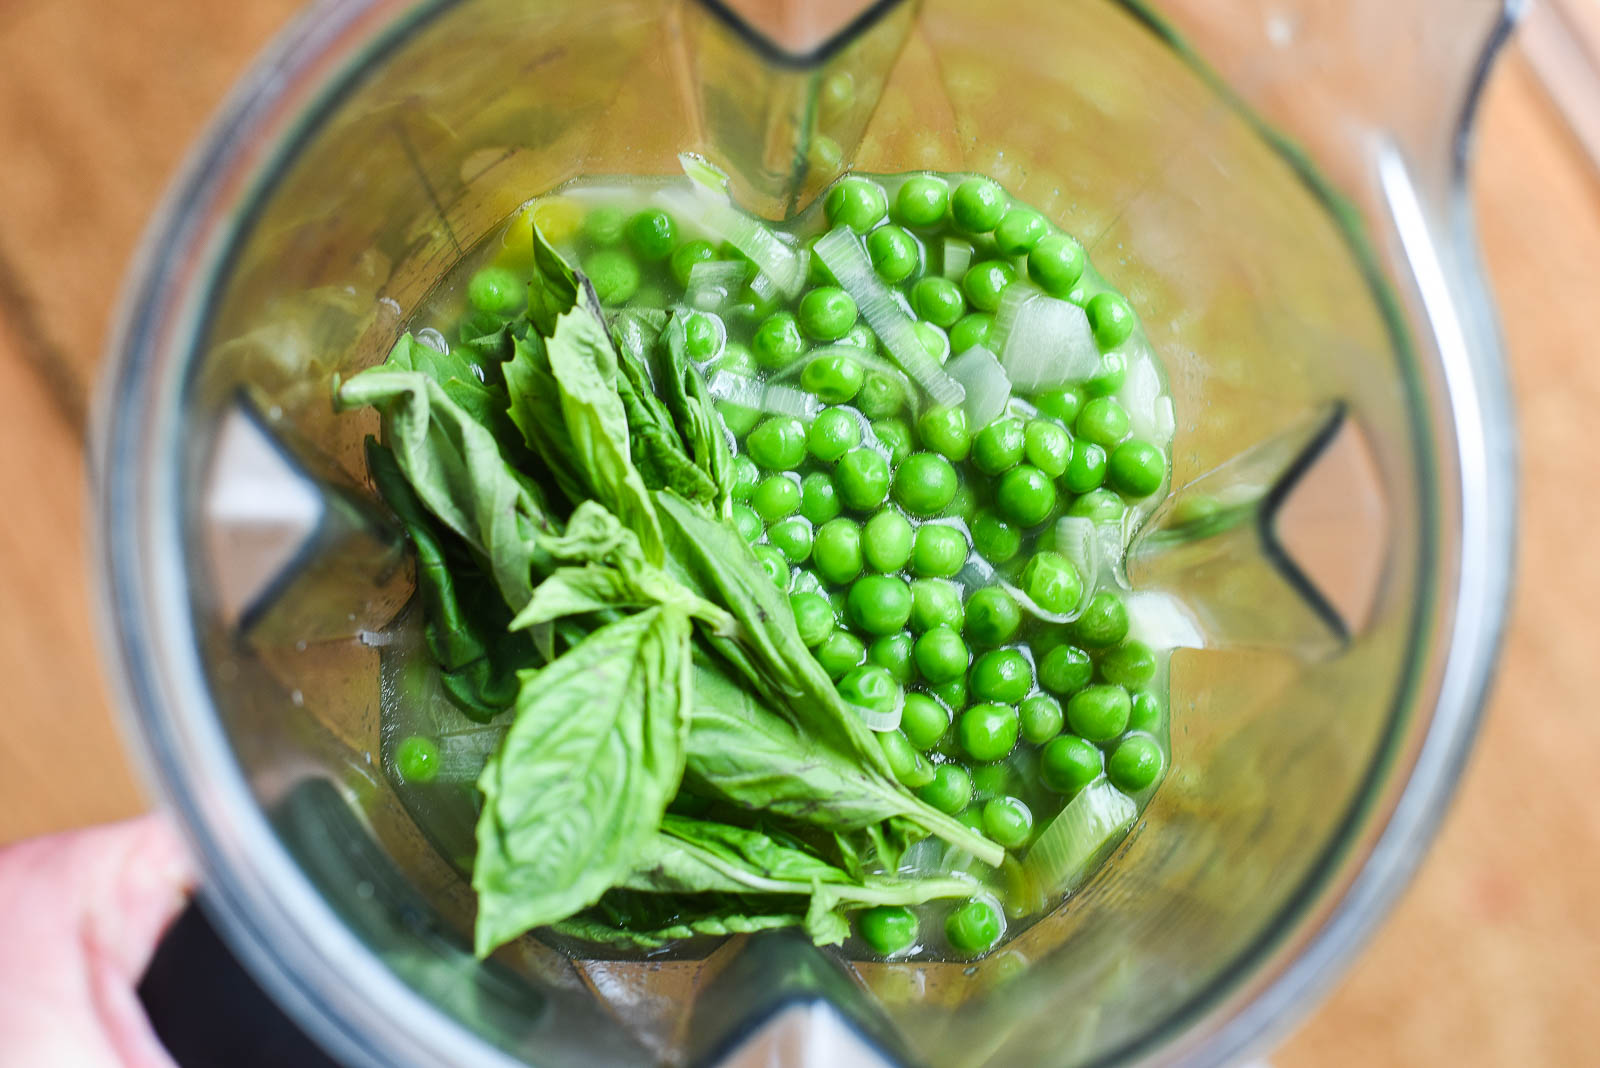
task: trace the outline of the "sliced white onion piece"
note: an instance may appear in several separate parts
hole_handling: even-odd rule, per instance
[[[1161,392],[1160,378],[1150,354],[1131,348],[1125,381],[1121,390],[1121,401],[1130,418],[1130,426],[1134,436],[1149,441],[1154,437],[1157,421],[1157,409]]]
[[[727,371],[716,371],[707,383],[707,391],[712,397],[738,406],[791,417],[809,419],[821,411],[822,405],[817,398],[800,390],[781,385],[770,385],[751,377]]]
[[[949,280],[959,282],[971,264],[974,251],[971,243],[957,238],[946,238],[944,242],[943,257],[943,277]]]
[[[797,251],[759,221],[739,210],[722,194],[697,183],[692,189],[665,189],[656,193],[653,199],[688,223],[739,249],[789,298],[797,296],[804,285],[805,273],[802,260]]]
[[[1087,517],[1065,516],[1058,520],[1055,529],[1056,550],[1074,565],[1083,581],[1083,593],[1079,608],[1098,590],[1116,588],[1123,585],[1121,570],[1125,534],[1121,522],[1096,523]]]
[[[1004,412],[1011,395],[1011,383],[994,354],[984,346],[974,346],[953,359],[945,367],[945,371],[963,386],[966,395],[962,405],[971,426],[978,427],[986,426]]]
[[[840,285],[856,302],[860,312],[894,361],[940,406],[960,405],[965,391],[926,350],[911,318],[895,300],[889,289],[877,275],[859,239],[850,229],[841,227],[830,231],[816,241],[813,252],[832,273]]]
[[[730,260],[713,260],[694,264],[690,270],[686,288],[686,302],[694,308],[703,311],[714,311],[725,307],[743,284],[748,267],[742,263]]]
[[[1136,803],[1103,778],[1090,784],[1077,794],[1044,829],[1029,850],[1022,864],[1029,880],[1046,899],[1075,889],[1122,839],[1137,817],[1138,811]]]
[[[1004,330],[999,342],[1002,363],[1015,388],[1027,392],[1055,389],[1069,382],[1091,377],[1100,367],[1101,355],[1084,310],[1073,303],[1049,296],[1038,290],[1013,284],[1004,291],[994,326]]]
[[[1025,591],[1001,579],[997,584],[1012,596],[1024,612],[1036,618],[1050,623],[1063,624],[1072,622],[1080,614],[1084,599],[1080,597],[1079,603],[1072,611],[1065,613],[1058,613],[1047,610],[1038,605]]]
[[[729,182],[728,176],[716,166],[697,154],[685,152],[678,155],[679,163],[688,178],[697,185],[711,192],[726,194]]]
[[[1132,591],[1123,596],[1129,619],[1129,635],[1154,649],[1204,648],[1206,644],[1203,632],[1193,614],[1182,601],[1172,594],[1164,591]]]
[[[904,692],[902,688],[892,710],[878,710],[851,703],[851,707],[856,711],[868,729],[875,732],[884,733],[898,729],[902,720],[904,704]]]

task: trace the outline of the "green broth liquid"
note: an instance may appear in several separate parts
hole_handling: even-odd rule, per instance
[[[749,260],[676,211],[670,236],[648,226],[663,191],[688,189],[688,179],[584,178],[534,201],[443,278],[407,325],[425,343],[442,347],[497,326],[485,295],[495,279],[525,286],[533,271],[530,220],[592,281],[608,315],[657,315],[691,306],[699,311],[700,351],[690,350],[715,395],[731,381],[737,388],[719,403],[743,477],[733,522],[817,636],[813,651],[845,693],[869,707],[886,675],[903,692],[902,727],[886,746],[905,785],[1008,847],[1010,870],[1079,790],[1117,788],[1142,811],[1170,768],[1167,680],[1170,650],[1141,643],[1119,608],[1127,589],[1101,576],[1098,608],[1071,622],[1051,621],[1020,606],[1014,630],[992,606],[1039,579],[1028,562],[1051,557],[1059,517],[1087,513],[1130,534],[1161,499],[1170,469],[1172,422],[1164,375],[1138,324],[1104,351],[1098,376],[1038,395],[1015,392],[992,432],[969,424],[964,445],[927,414],[936,406],[897,370],[863,320],[840,330],[855,308],[806,295],[837,292],[813,255],[806,284],[794,299],[750,281]],[[419,636],[420,607],[414,604],[390,635],[382,659],[383,766],[421,829],[463,874],[472,870],[477,775],[510,716],[483,726],[464,717],[445,695]],[[922,174],[842,178],[881,189],[888,213],[865,228],[898,227],[911,241],[879,239],[881,277],[913,316],[924,310],[949,328],[922,328],[929,354],[941,362],[992,337],[971,296],[994,305],[972,265],[988,265],[990,279],[1029,281],[1029,260],[1008,228],[1012,256],[998,248],[995,234],[959,229],[947,209],[929,225],[911,225],[899,209],[901,185]],[[1148,443],[1161,460],[1159,485],[1121,494],[1105,480],[1047,470],[1061,460],[1046,445],[1116,434],[1107,406],[1136,413],[1122,438]],[[1062,902],[1083,876],[1043,900],[1017,891],[1015,879],[929,841],[911,846],[901,871],[964,870],[980,878],[1007,918],[1001,944]],[[947,939],[944,920],[959,902],[934,902],[916,909],[920,935],[892,959],[938,960],[973,956]],[[1004,497],[1007,474],[1038,455],[1052,499],[1041,521],[1023,523]],[[794,249],[803,249],[859,205],[839,193],[775,230]],[[1060,296],[1080,306],[1114,291],[1084,256],[1081,276]],[[858,933],[844,947],[856,959],[881,957]],[[879,609],[887,601],[910,595],[911,617]],[[964,617],[929,638],[953,604]],[[850,529],[861,546],[859,569],[850,572]],[[1104,701],[1072,700],[1082,687],[1099,690]],[[858,471],[888,473],[883,491]],[[954,191],[968,175],[935,175]],[[953,469],[956,488],[947,501],[942,478]],[[700,258],[725,268],[689,272]],[[929,478],[900,477],[909,463]],[[753,408],[752,382],[765,391]],[[831,420],[833,440],[816,430]],[[1120,723],[1121,693],[1131,711]]]

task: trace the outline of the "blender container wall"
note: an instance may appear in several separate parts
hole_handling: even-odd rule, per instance
[[[753,27],[712,1],[353,0],[313,9],[240,88],[156,224],[125,313],[104,408],[99,477],[107,585],[127,691],[155,778],[184,820],[207,873],[207,904],[234,948],[310,1032],[350,1063],[623,1063],[710,1057],[753,1020],[716,977],[738,973],[782,989],[783,954],[752,959],[739,939],[664,962],[577,961],[529,937],[480,966],[469,954],[473,899],[446,844],[424,835],[387,772],[379,687],[405,651],[392,625],[412,592],[405,547],[366,480],[360,442],[377,427],[371,414],[333,415],[332,382],[381,360],[418,302],[524,201],[580,174],[674,174],[680,150],[701,150],[732,172],[742,202],[774,218],[797,211],[842,169],[985,171],[1084,241],[1099,269],[1132,300],[1168,373],[1177,415],[1172,500],[1155,514],[1128,561],[1136,582],[1189,600],[1202,633],[1171,662],[1172,772],[1123,848],[1066,906],[978,964],[841,964],[873,998],[843,1012],[897,1053],[930,1064],[1103,1062],[1123,1056],[1215,1063],[1286,1021],[1368,933],[1425,848],[1465,751],[1493,653],[1509,566],[1509,420],[1491,319],[1466,226],[1460,167],[1473,96],[1509,14],[1499,2],[1274,3],[1145,5],[1108,0],[879,3],[834,32],[768,15]],[[1186,526],[1184,500],[1201,493],[1235,506],[1240,521],[1222,532]]]

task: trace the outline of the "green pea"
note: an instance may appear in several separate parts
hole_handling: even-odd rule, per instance
[[[962,748],[974,761],[986,763],[1004,758],[1015,746],[1019,736],[1019,719],[1017,710],[1012,706],[994,703],[979,703],[965,709],[957,723],[957,736]]]
[[[756,513],[769,523],[793,514],[799,509],[801,493],[798,481],[784,474],[774,474],[764,479],[755,489],[750,502]]]
[[[910,633],[903,633],[883,636],[874,641],[868,648],[868,661],[886,669],[902,685],[908,684],[912,678],[913,652],[914,643]]]
[[[1018,702],[1032,689],[1033,678],[1031,665],[1021,653],[1012,649],[996,649],[983,654],[974,661],[969,678],[969,688],[973,695],[980,700],[1013,704]]]
[[[1005,256],[1012,257],[1028,254],[1047,234],[1049,227],[1042,215],[1030,208],[1018,205],[1010,208],[995,229],[994,238],[997,249]]]
[[[868,235],[866,243],[868,253],[879,276],[887,283],[896,285],[911,277],[917,270],[921,262],[920,249],[915,239],[903,228],[891,224],[878,227]]]
[[[1084,273],[1087,258],[1081,245],[1071,237],[1061,234],[1053,234],[1042,237],[1028,254],[1029,275],[1036,284],[1047,293],[1057,298],[1067,298]]]
[[[842,506],[838,499],[836,489],[830,476],[826,472],[814,471],[806,474],[801,481],[801,492],[800,515],[814,527],[819,526],[835,518],[840,514]]]
[[[934,699],[922,693],[906,694],[902,713],[901,730],[916,749],[925,751],[933,747],[944,736],[950,725],[950,716],[947,710]]]
[[[1099,748],[1083,738],[1068,734],[1054,738],[1042,748],[1040,763],[1040,778],[1051,791],[1070,797],[1101,776],[1103,766],[1103,756]]]
[[[815,534],[812,552],[812,565],[824,581],[837,585],[851,582],[859,575],[863,563],[861,529],[855,522],[847,518],[837,518],[823,523]]]
[[[999,475],[1020,463],[1024,456],[1026,440],[1024,425],[1021,419],[1003,414],[981,429],[972,440],[972,462],[982,472],[989,475]]]
[[[799,466],[806,454],[807,432],[799,420],[786,416],[774,416],[765,420],[750,432],[745,442],[746,452],[758,465],[770,471],[789,471]]]
[[[972,177],[961,182],[950,196],[950,208],[952,219],[958,228],[970,234],[986,233],[993,230],[1003,218],[1008,206],[1008,197],[998,184],[991,179],[980,177]]]
[[[1015,776],[1009,763],[1002,762],[978,766],[972,769],[975,799],[982,801],[1004,795],[1010,791]]]
[[[806,447],[813,457],[825,463],[833,463],[861,442],[861,432],[856,419],[848,412],[839,408],[827,408],[817,415],[806,435]]]
[[[962,289],[973,308],[983,312],[993,312],[998,308],[1003,291],[1015,280],[1015,270],[1010,263],[998,260],[989,260],[976,263],[969,267],[962,279]]]
[[[1022,574],[1022,588],[1035,603],[1048,612],[1065,613],[1076,607],[1083,593],[1083,581],[1074,565],[1062,555],[1052,551],[1035,553]]]
[[[396,746],[394,760],[396,769],[404,782],[420,784],[432,781],[438,775],[439,753],[438,746],[432,739],[419,735],[412,735],[405,738]]]
[[[1089,323],[1101,351],[1108,351],[1119,345],[1131,335],[1135,324],[1135,315],[1127,300],[1116,292],[1106,291],[1098,294],[1089,300],[1085,308]]]
[[[907,179],[901,186],[895,199],[895,216],[905,225],[915,227],[931,227],[942,221],[949,206],[950,195],[947,183],[942,178],[926,175],[918,175]]]
[[[922,320],[944,328],[954,325],[966,311],[964,298],[961,291],[954,282],[936,275],[921,278],[911,289],[910,298],[913,309]]]
[[[912,432],[904,420],[899,418],[887,418],[872,424],[872,431],[882,449],[886,452],[891,465],[897,465],[913,451]]]
[[[1158,667],[1155,653],[1146,643],[1130,639],[1104,653],[1100,663],[1100,674],[1106,681],[1123,687],[1131,691],[1149,685],[1154,678]]]
[[[1119,521],[1126,510],[1126,505],[1120,496],[1108,489],[1101,488],[1093,490],[1075,499],[1067,511],[1069,516],[1088,518],[1098,523]]]
[[[903,906],[876,906],[864,910],[857,916],[857,931],[873,952],[881,956],[890,957],[909,949],[916,942],[919,932],[917,916],[908,908]]]
[[[1064,429],[1055,423],[1044,419],[1029,420],[1024,432],[1025,444],[1024,452],[1028,461],[1052,479],[1061,477],[1067,468],[1071,455],[1072,439]]]
[[[1123,739],[1112,751],[1107,761],[1106,771],[1113,784],[1126,793],[1137,793],[1150,787],[1160,775],[1164,761],[1162,751],[1155,740],[1145,735],[1135,734]]]
[[[632,298],[637,291],[641,280],[640,268],[635,260],[621,249],[605,248],[592,253],[582,260],[582,268],[594,289],[599,300],[605,304],[620,304]]]
[[[906,393],[900,381],[877,370],[868,373],[860,391],[854,399],[856,408],[870,420],[878,420],[897,414],[906,403]]]
[[[973,592],[967,600],[965,634],[976,644],[982,646],[996,646],[1010,641],[1021,625],[1021,611],[1014,598],[1001,587],[986,587]]]
[[[1084,401],[1083,391],[1079,388],[1070,386],[1037,394],[1034,398],[1035,405],[1041,414],[1051,417],[1068,426],[1074,423]]]
[[[1096,684],[1083,688],[1069,698],[1066,708],[1066,719],[1074,733],[1092,742],[1108,741],[1123,733],[1127,726],[1131,713],[1131,699],[1127,691],[1118,685]]]
[[[843,337],[856,322],[858,310],[855,300],[847,293],[837,287],[825,286],[813,289],[800,300],[798,311],[798,322],[806,334],[821,341],[832,341]]]
[[[972,485],[964,481],[957,485],[956,492],[951,501],[939,515],[945,518],[958,518],[969,523],[979,507],[977,495]]]
[[[929,691],[950,710],[958,710],[963,709],[969,704],[966,679],[965,674],[946,683],[930,686]]]
[[[614,245],[623,239],[627,219],[621,209],[613,206],[601,206],[593,209],[585,216],[582,225],[582,234],[592,243],[598,245]]]
[[[788,592],[792,576],[787,558],[776,547],[769,545],[754,545],[751,550],[760,565],[780,591]]]
[[[881,186],[866,178],[852,176],[842,179],[833,186],[824,201],[824,211],[830,226],[847,226],[858,233],[866,233],[883,218],[887,210],[887,197]]]
[[[835,613],[825,597],[814,592],[792,593],[789,599],[799,635],[806,646],[813,648],[821,644],[833,631],[836,625]]]
[[[875,335],[868,324],[863,321],[858,320],[837,343],[859,349],[864,352],[870,354],[877,352],[879,346]]]
[[[1148,691],[1140,691],[1132,695],[1129,730],[1155,734],[1159,733],[1162,724],[1163,714],[1162,702],[1155,694]]]
[[[837,686],[840,696],[851,703],[874,712],[891,713],[903,703],[903,689],[889,671],[878,664],[867,663],[853,669],[838,682]]]
[[[1166,476],[1165,460],[1160,450],[1148,442],[1135,439],[1122,443],[1111,453],[1108,465],[1108,477],[1112,487],[1127,496],[1141,498],[1151,495],[1161,486]]]
[[[901,730],[877,732],[878,740],[896,779],[909,788],[914,789],[928,784],[934,778],[934,767],[921,752],[912,747]]]
[[[1003,918],[995,907],[986,901],[974,899],[963,904],[950,913],[946,920],[946,936],[953,949],[959,954],[974,955],[985,952],[998,943],[1004,931]]]
[[[1057,495],[1054,483],[1037,468],[1027,464],[1021,464],[1007,471],[1001,476],[996,494],[999,511],[1009,520],[1023,527],[1033,527],[1045,521],[1057,507]]]
[[[867,575],[856,580],[850,588],[847,600],[850,617],[859,629],[874,635],[892,634],[902,630],[909,620],[912,600],[908,585],[900,578],[889,575]]]
[[[691,360],[704,361],[714,357],[723,341],[723,330],[719,328],[720,321],[712,313],[696,312],[687,317],[685,324],[685,351]]]
[[[732,484],[731,495],[735,501],[748,501],[762,476],[759,469],[751,459],[743,455],[733,458],[731,469]]]
[[[1107,459],[1105,451],[1098,445],[1080,439],[1073,442],[1067,468],[1062,478],[1066,489],[1075,494],[1089,493],[1103,484],[1107,474]]]
[[[737,341],[729,340],[724,344],[722,352],[710,365],[713,370],[725,371],[745,376],[757,374],[757,365],[750,348]]]
[[[1023,700],[1019,706],[1020,727],[1023,740],[1034,745],[1043,745],[1060,733],[1064,723],[1064,713],[1059,700],[1047,694],[1035,694]]]
[[[1071,625],[1075,638],[1084,645],[1092,648],[1110,646],[1122,641],[1128,635],[1129,621],[1125,605],[1117,595],[1110,591],[1100,591],[1092,597],[1077,620]]]
[[[1010,796],[991,799],[983,806],[983,822],[986,835],[995,842],[1012,849],[1019,848],[1028,841],[1032,833],[1034,821],[1031,809],[1020,799]]]
[[[993,318],[992,314],[981,312],[974,312],[963,316],[948,330],[952,352],[958,354],[978,346],[989,347]]]
[[[1114,394],[1122,387],[1126,379],[1127,363],[1125,357],[1120,352],[1110,352],[1102,356],[1099,370],[1082,385],[1085,396],[1090,398]]]
[[[528,298],[528,286],[513,272],[504,268],[491,266],[478,271],[471,278],[467,287],[467,297],[469,305],[476,310],[504,318],[510,318],[518,314],[525,308]]]
[[[633,216],[627,224],[627,239],[637,254],[647,262],[657,262],[665,260],[671,255],[676,241],[677,231],[675,220],[665,212],[658,209],[646,209]]]
[[[1075,423],[1076,436],[1110,450],[1128,436],[1130,424],[1129,414],[1113,397],[1097,397],[1086,402]]]
[[[805,562],[810,555],[813,545],[813,528],[811,522],[800,516],[794,516],[772,523],[767,530],[768,542],[780,551],[791,564],[800,564]]]
[[[716,251],[710,242],[700,239],[694,239],[682,243],[672,252],[669,263],[670,272],[679,287],[688,287],[692,270],[697,264],[715,261],[717,257]]]
[[[942,456],[931,452],[918,452],[902,461],[895,473],[893,490],[896,501],[910,513],[921,516],[933,516],[949,504],[956,492],[958,477],[950,462]]]
[[[913,607],[911,621],[912,629],[919,631],[926,631],[939,626],[947,626],[959,631],[964,623],[965,615],[959,587],[944,579],[930,578],[920,578],[912,581]]]
[[[1082,649],[1071,645],[1062,644],[1050,649],[1039,661],[1040,685],[1054,694],[1068,696],[1080,690],[1091,682],[1093,667],[1089,654]]]
[[[969,556],[969,546],[965,535],[958,528],[936,524],[925,524],[917,528],[914,535],[910,569],[920,577],[950,577],[959,572]]]
[[[769,316],[756,328],[751,344],[753,354],[758,365],[769,370],[780,370],[790,365],[801,356],[805,349],[805,341],[794,315],[786,311],[780,311]]]
[[[859,361],[846,354],[836,352],[809,360],[801,371],[800,380],[802,388],[814,394],[826,403],[843,405],[853,399],[860,391],[866,380],[866,370]]]
[[[971,527],[974,547],[979,554],[992,564],[1000,564],[1009,561],[1020,552],[1022,539],[1021,531],[991,509],[984,508],[978,511]]]
[[[903,570],[911,557],[914,533],[911,523],[900,513],[891,509],[885,509],[875,514],[866,524],[863,530],[862,545],[864,559],[869,567],[876,571],[888,573]]]
[[[747,543],[753,544],[759,540],[764,531],[764,524],[758,514],[747,505],[742,503],[734,503],[731,509],[732,519],[736,528]]]
[[[835,481],[841,498],[847,507],[863,511],[880,507],[888,497],[891,478],[887,461],[877,452],[867,448],[856,448],[846,453],[836,464]]]
[[[960,406],[931,408],[918,419],[918,435],[926,447],[952,461],[959,462],[967,458],[971,449],[972,441],[968,428],[966,414]]]
[[[815,650],[814,657],[833,680],[837,681],[863,662],[865,655],[865,646],[855,635],[842,628],[837,628]]]
[[[918,670],[927,681],[935,685],[942,684],[958,677],[967,670],[968,652],[965,643],[957,632],[948,626],[937,626],[926,631],[916,640],[914,650],[915,659]]]
[[[919,798],[940,811],[953,815],[966,807],[972,796],[972,785],[970,773],[959,764],[946,763],[936,766],[934,780],[917,790]]]

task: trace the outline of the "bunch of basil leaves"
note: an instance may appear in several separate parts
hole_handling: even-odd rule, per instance
[[[477,782],[482,796],[473,884],[479,897],[475,942],[480,955],[537,926],[608,944],[653,947],[675,938],[801,924],[820,945],[843,940],[852,908],[970,896],[977,885],[961,873],[915,876],[896,872],[905,846],[930,834],[991,865],[1003,859],[1000,847],[916,797],[895,780],[878,742],[801,641],[787,603],[728,519],[732,486],[730,436],[685,348],[684,311],[605,310],[589,285],[534,228],[535,271],[526,314],[511,322],[469,320],[460,343],[445,353],[404,335],[384,362],[341,384],[335,402],[343,409],[372,405],[382,414],[383,444],[368,441],[369,473],[413,540],[426,643],[449,694],[465,714],[484,722],[509,711],[510,725]]]

